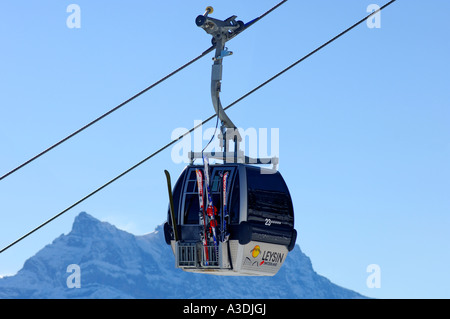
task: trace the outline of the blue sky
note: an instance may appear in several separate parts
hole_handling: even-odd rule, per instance
[[[449,1],[399,0],[381,13],[381,29],[371,29],[362,25],[231,109],[227,113],[240,128],[278,128],[280,133],[280,170],[289,185],[293,199],[300,247],[311,259],[316,271],[338,284],[372,297],[387,298],[450,298],[450,215],[450,73],[447,13],[450,9]],[[8,171],[112,108],[199,54],[210,45],[210,37],[195,25],[194,20],[209,4],[215,8],[214,17],[225,18],[234,14],[247,22],[276,4],[271,1],[137,1],[43,1],[7,1],[0,12],[0,36],[2,43],[0,54],[0,174]],[[206,57],[61,146],[0,182],[0,243],[3,247],[141,160],[168,142],[175,128],[191,128],[196,121],[214,114],[209,93],[211,58]],[[296,1],[292,0],[228,44],[234,55],[225,59],[221,99],[225,106],[365,16],[368,4],[385,2],[353,0]],[[166,218],[167,198],[163,169],[168,169],[175,180],[185,165],[172,162],[171,151],[167,150],[7,251],[0,255],[0,274],[13,274],[21,268],[25,260],[62,233],[69,232],[75,216],[82,210],[136,234],[149,233]],[[66,26],[67,8],[73,2],[81,7],[81,29],[71,29]],[[369,289],[366,284],[369,264],[380,265],[382,287]]]

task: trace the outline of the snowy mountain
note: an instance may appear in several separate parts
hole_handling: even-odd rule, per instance
[[[365,298],[362,295],[334,284],[314,271],[310,260],[300,249],[298,245],[288,256],[286,261],[277,275],[273,277],[223,277],[186,273],[174,267],[174,258],[170,247],[165,244],[163,231],[161,225],[152,233],[142,236],[137,236],[118,229],[109,223],[102,222],[83,212],[76,217],[70,233],[59,237],[25,262],[23,267],[15,276],[0,278],[0,298],[170,298],[234,298],[261,299],[274,298]],[[76,271],[69,265],[77,265],[78,269],[80,289],[73,286]],[[214,286],[213,295],[204,293],[211,290]]]

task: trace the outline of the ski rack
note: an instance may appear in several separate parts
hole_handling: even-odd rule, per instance
[[[215,252],[216,248],[214,245],[207,245],[206,248],[208,251],[210,257],[206,258],[203,247],[199,247],[198,243],[187,242],[183,242],[177,241],[175,244],[175,249],[177,252],[176,257],[175,264],[177,268],[192,269],[221,269],[220,258],[218,258]],[[222,248],[222,244],[219,247],[219,254],[221,257],[223,253]]]
[[[222,106],[220,99],[221,85],[223,69],[223,59],[233,54],[225,45],[230,40],[286,2],[288,0],[284,0],[260,16],[254,19],[246,24],[240,20],[236,20],[237,16],[234,15],[224,20],[221,20],[209,17],[209,14],[213,13],[213,8],[208,6],[203,15],[198,15],[195,21],[196,25],[212,36],[212,43],[215,48],[215,55],[213,59],[211,78],[211,96],[213,105],[217,115],[221,121],[221,125],[219,133],[220,146],[224,152],[207,153],[201,152],[190,152],[189,156],[192,165],[195,159],[202,159],[205,154],[207,157],[221,160],[225,163],[265,164],[272,164],[274,169],[276,169],[279,161],[277,157],[267,158],[253,158],[246,156],[239,146],[242,138],[237,128],[225,112]],[[230,153],[230,141],[234,142],[234,151]]]

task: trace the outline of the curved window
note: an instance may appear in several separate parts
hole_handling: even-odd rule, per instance
[[[213,204],[217,211],[216,217],[218,221],[222,219],[223,209],[223,188],[222,177],[225,172],[229,173],[228,181],[227,208],[232,222],[239,222],[239,188],[235,191],[232,184],[240,184],[234,175],[235,167],[225,166],[211,166],[210,184],[211,196]],[[180,187],[174,191],[174,206],[179,204],[180,216],[180,224],[185,225],[195,225],[199,224],[199,220],[200,208],[197,181],[196,173],[196,169],[200,169],[203,173],[205,169],[198,167],[189,167],[184,174],[185,176],[180,184]],[[204,207],[205,211],[208,202],[207,197],[206,187],[204,186]],[[206,182],[204,177],[203,184],[205,185]],[[179,203],[180,198],[183,200]],[[175,202],[176,198],[179,202]]]
[[[176,223],[179,224],[179,213],[178,215],[180,204],[180,199],[183,186],[186,173],[187,170],[185,169],[180,176],[177,181],[173,189],[173,194],[174,208],[175,212],[174,212],[176,220]],[[170,208],[169,206],[168,213],[168,219],[169,225],[172,225],[172,221],[170,215]]]
[[[247,220],[255,222],[262,223],[267,226],[287,225],[293,228],[294,222],[294,218],[292,202],[289,191],[279,171],[273,174],[261,174],[260,168],[252,167],[247,167],[248,211]]]
[[[229,209],[228,209],[232,225],[233,224],[237,224],[239,223],[240,203],[240,191],[239,174],[237,171],[232,185],[231,195],[228,200],[229,205]]]
[[[185,182],[185,186],[184,194],[185,196],[183,216],[183,224],[199,224],[199,220],[200,208],[198,190],[197,184],[196,169],[194,168],[190,168],[187,174],[187,178]]]

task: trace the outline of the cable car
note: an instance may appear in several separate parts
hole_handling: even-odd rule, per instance
[[[173,202],[176,227],[179,238],[175,241],[173,226],[169,213],[164,228],[166,243],[170,245],[176,257],[176,267],[192,272],[203,272],[223,275],[272,276],[276,274],[284,262],[289,251],[293,249],[297,235],[294,225],[294,214],[291,196],[282,175],[277,171],[268,170],[251,165],[239,164],[219,164],[210,166],[212,200],[217,210],[216,218],[218,226],[227,225],[227,240],[220,240],[217,249],[211,239],[206,247],[202,244],[200,235],[203,230],[203,225],[199,223],[199,216],[202,212],[199,200],[199,190],[196,175],[197,170],[204,171],[204,167],[197,165],[188,165],[181,174],[173,189]],[[228,185],[224,187],[223,182],[224,173],[228,173]],[[218,227],[217,237],[223,237],[224,228]],[[228,216],[224,216],[224,207],[227,207]],[[229,195],[224,197],[224,191]]]
[[[190,152],[191,163],[183,171],[172,189],[169,173],[166,171],[169,196],[169,206],[168,219],[164,226],[165,241],[171,247],[175,256],[176,267],[185,271],[221,275],[252,276],[272,276],[276,274],[286,259],[288,252],[294,248],[297,236],[294,226],[294,213],[292,200],[287,185],[277,168],[279,158],[248,158],[239,147],[242,139],[239,132],[222,107],[219,96],[221,87],[223,59],[232,53],[225,48],[225,43],[254,22],[244,24],[233,16],[223,21],[207,17],[214,10],[208,6],[203,16],[197,17],[196,24],[212,36],[216,51],[212,68],[211,85],[211,95],[214,108],[221,123],[219,136],[223,152]],[[224,163],[208,165],[211,158],[220,160]],[[261,164],[273,164],[271,169],[257,166]],[[194,164],[196,159],[203,159],[203,165]],[[232,143],[234,143],[234,151],[230,151]]]

